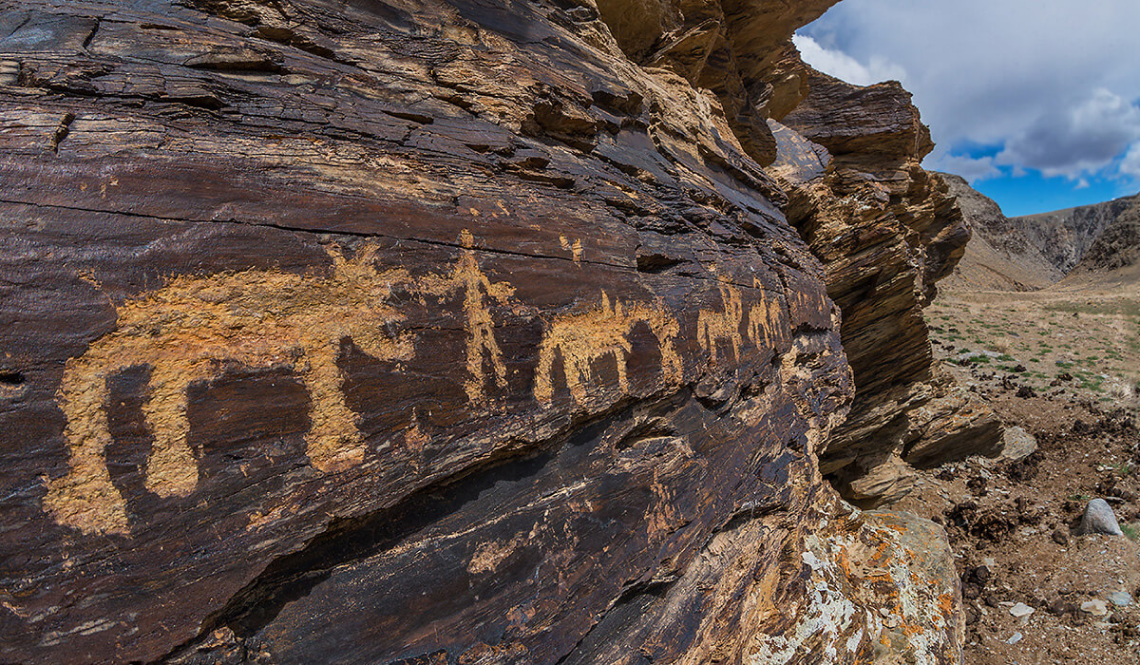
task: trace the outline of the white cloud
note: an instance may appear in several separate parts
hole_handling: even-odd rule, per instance
[[[1132,144],[1125,155],[1119,167],[1119,172],[1124,175],[1133,178],[1140,179],[1140,141]]]
[[[954,155],[944,152],[930,159],[926,165],[933,170],[957,174],[964,178],[971,183],[1000,175],[1000,171],[995,163],[994,157],[986,157],[974,158],[964,155]]]
[[[1098,89],[1086,100],[1066,106],[1051,109],[1040,116],[1024,130],[1010,137],[1004,150],[997,157],[997,164],[1023,166],[1038,169],[1047,177],[1064,176],[1073,179],[1105,169],[1135,141],[1140,139],[1140,109],[1108,90]]]
[[[793,35],[793,41],[802,54],[804,60],[820,71],[853,84],[863,86],[890,80],[905,81],[906,73],[903,68],[890,62],[881,56],[872,56],[866,65],[838,50],[826,49],[808,35]]]
[[[873,57],[906,69],[905,83],[944,152],[962,145],[1006,145],[997,163],[1018,170],[1031,167],[1077,179],[1098,172],[1115,176],[1123,168],[1140,168],[1140,148],[1133,160],[1121,162],[1119,154],[1137,141],[1137,105],[1130,100],[1140,99],[1140,76],[1136,76],[1136,63],[1140,61],[1140,39],[1135,38],[1135,26],[1140,25],[1140,3],[1135,0],[1097,0],[1091,3],[1068,0],[1037,0],[1032,3],[1009,0],[958,0],[938,3],[909,0],[843,0],[818,21],[802,30],[822,53],[839,62],[844,57],[868,69]],[[961,166],[977,170],[985,166],[985,159],[962,161]]]

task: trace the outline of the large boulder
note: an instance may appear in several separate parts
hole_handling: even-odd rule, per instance
[[[922,170],[920,162],[934,147],[909,94],[896,81],[861,87],[812,71],[808,96],[779,122],[772,120],[779,153],[770,170],[789,193],[788,217],[824,265],[828,292],[843,313],[842,341],[855,377],[856,395],[849,418],[821,451],[821,468],[851,501],[871,506],[906,495],[913,481],[913,467],[929,467],[975,454],[996,455],[1001,449],[1002,424],[985,404],[959,388],[936,367],[922,310],[936,295],[936,283],[952,271],[964,253],[971,232],[948,187],[939,175]]]
[[[928,662],[957,662],[956,591],[910,560],[900,529],[864,526],[824,482],[818,464],[854,393],[823,268],[780,210],[790,200],[741,144],[740,123],[673,66],[640,66],[628,57],[593,2],[254,0],[152,0],[87,3],[12,0],[0,15],[0,321],[0,562],[0,660],[8,662],[374,662],[378,663],[865,662],[899,629]],[[786,13],[775,48],[830,1]],[[729,33],[752,25],[749,3],[724,4]],[[899,554],[846,570],[846,549]],[[819,634],[820,617],[842,619]]]

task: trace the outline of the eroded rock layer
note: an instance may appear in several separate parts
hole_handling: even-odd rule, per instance
[[[923,170],[919,162],[934,147],[909,94],[894,81],[861,88],[813,71],[809,77],[809,95],[785,117],[772,121],[781,155],[771,169],[790,192],[789,218],[825,266],[828,293],[843,311],[843,344],[854,373],[857,392],[850,417],[822,451],[821,464],[850,499],[872,503],[901,496],[910,489],[910,466],[931,466],[972,454],[992,454],[1000,450],[1001,425],[987,406],[955,386],[935,366],[922,309],[936,294],[935,283],[951,272],[963,254],[971,232],[941,176]]]
[[[630,43],[603,3],[256,0],[25,1],[0,2],[0,403],[0,562],[0,660],[18,662],[368,662],[372,663],[869,662],[891,652],[921,663],[958,662],[957,578],[923,564],[946,553],[905,544],[909,527],[849,513],[822,479],[816,458],[846,413],[853,389],[822,267],[779,209],[788,199],[742,144],[768,127],[722,111],[723,95],[702,93],[677,68],[629,58]],[[721,39],[749,57],[733,74],[790,109],[801,87],[785,48],[789,31],[832,3],[720,3]],[[695,17],[685,2],[664,12]]]

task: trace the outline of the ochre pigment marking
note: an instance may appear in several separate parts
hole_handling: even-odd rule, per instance
[[[712,363],[716,365],[718,358],[718,342],[726,342],[731,345],[735,358],[739,359],[743,341],[740,329],[744,317],[740,291],[723,277],[719,277],[720,281],[719,289],[721,293],[723,304],[723,311],[700,310],[698,317],[698,340],[703,349],[710,354]]]
[[[306,444],[311,463],[321,471],[336,471],[362,462],[365,447],[354,416],[345,403],[337,360],[342,339],[350,338],[361,350],[379,360],[409,360],[415,351],[409,339],[389,337],[386,326],[404,317],[385,303],[394,285],[409,282],[405,270],[377,271],[372,265],[376,248],[364,248],[351,261],[332,250],[334,265],[331,277],[323,278],[260,270],[202,276],[179,276],[162,288],[126,302],[117,311],[117,330],[92,343],[83,355],[68,362],[57,396],[67,421],[64,433],[69,453],[69,473],[49,483],[43,505],[59,523],[93,533],[127,533],[129,529],[125,501],[111,482],[105,460],[105,450],[111,442],[106,403],[108,378],[131,366],[148,365],[152,369],[143,410],[153,441],[146,471],[146,488],[162,496],[186,496],[197,484],[197,461],[188,444],[187,387],[195,381],[217,379],[229,363],[250,367],[291,367],[301,375],[312,401]]]
[[[754,279],[754,287],[759,290],[760,297],[758,303],[750,307],[748,315],[747,336],[758,348],[771,348],[776,338],[774,332],[782,327],[784,316],[779,300],[774,297],[769,299],[763,285],[758,279]]]
[[[553,400],[553,365],[557,352],[562,356],[568,391],[576,404],[584,404],[587,399],[587,388],[592,382],[592,364],[596,361],[611,356],[616,363],[618,385],[623,392],[628,394],[627,357],[633,350],[628,337],[639,323],[644,323],[658,340],[663,376],[669,384],[679,384],[682,374],[682,363],[673,341],[679,332],[677,321],[658,303],[651,307],[643,304],[628,305],[618,301],[612,304],[607,294],[603,291],[601,306],[585,312],[560,316],[551,322],[540,347],[539,362],[535,377],[534,396],[542,405],[550,405]]]
[[[468,377],[465,383],[465,390],[470,401],[477,404],[485,402],[485,386],[488,379],[484,367],[485,358],[491,364],[494,382],[500,389],[507,387],[506,370],[501,351],[493,334],[494,326],[492,315],[487,302],[488,297],[505,305],[516,289],[506,282],[492,283],[480,269],[473,249],[474,239],[470,231],[464,229],[458,238],[464,248],[451,274],[447,277],[429,276],[420,281],[420,293],[441,296],[456,291],[463,292],[468,341],[466,359]]]
[[[572,242],[564,235],[559,236],[561,246],[563,250],[571,252],[573,261],[576,263],[580,263],[583,252],[583,245],[581,239],[576,239]]]

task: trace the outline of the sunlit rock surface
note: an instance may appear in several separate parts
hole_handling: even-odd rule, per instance
[[[0,501],[0,660],[18,662],[708,663],[865,663],[896,653],[923,663],[959,662],[955,577],[923,563],[941,556],[937,532],[849,511],[820,474],[819,453],[831,451],[855,390],[824,268],[784,215],[796,203],[761,166],[777,156],[768,115],[795,107],[808,95],[807,72],[786,44],[791,32],[833,3],[663,3],[656,23],[621,24],[633,5],[509,1],[135,0],[87,2],[4,1],[0,15],[0,318]],[[907,191],[935,186],[909,171]],[[929,549],[905,545],[916,527]]]
[[[922,309],[936,294],[936,282],[950,273],[964,253],[971,232],[941,176],[921,169],[920,161],[934,147],[909,94],[894,81],[861,88],[814,71],[810,77],[810,94],[788,115],[772,123],[781,153],[771,169],[789,192],[788,216],[825,266],[828,293],[843,311],[842,342],[853,370],[857,390],[850,417],[821,452],[821,467],[851,500],[873,503],[905,496],[913,481],[912,466],[928,467],[974,454],[995,454],[1001,449],[1001,425],[989,407],[959,388],[935,366]]]

